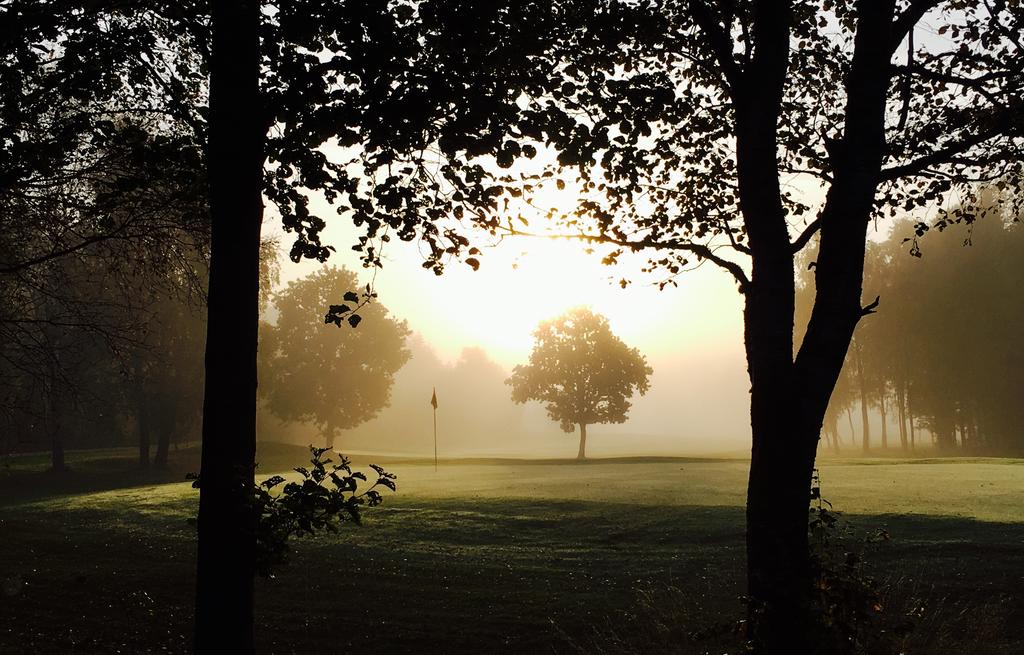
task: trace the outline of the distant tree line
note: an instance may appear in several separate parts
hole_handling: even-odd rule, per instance
[[[906,452],[933,447],[945,454],[1019,455],[1024,452],[1024,408],[1019,401],[1024,384],[1024,346],[1018,336],[1024,333],[1024,305],[1019,300],[1024,277],[1024,230],[1020,224],[993,214],[966,227],[949,228],[944,236],[918,234],[919,228],[910,222],[896,223],[885,241],[868,243],[865,265],[864,297],[880,297],[877,311],[859,324],[827,411],[823,428],[823,446],[839,450],[841,432],[854,433],[854,416],[858,417],[860,450],[893,448]],[[805,282],[798,296],[798,308],[806,317],[813,288]]]
[[[155,445],[154,463],[165,466],[171,439],[197,422],[200,412],[205,283],[207,274],[209,221],[200,165],[176,135],[149,121],[110,120],[92,139],[63,143],[62,168],[27,173],[0,186],[0,344],[0,420],[3,452],[51,450],[53,470],[64,470],[64,448],[103,447],[137,441],[142,465],[150,464],[151,445]],[[57,102],[39,123],[60,119]]]

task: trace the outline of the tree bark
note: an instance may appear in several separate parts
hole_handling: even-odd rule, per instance
[[[577,456],[577,460],[581,460],[585,459],[586,439],[587,435],[586,430],[586,424],[579,424],[580,430],[580,435],[579,448]]]
[[[744,291],[744,339],[751,389],[752,446],[746,510],[749,607],[749,637],[759,653],[806,652],[810,601],[810,565],[807,537],[807,516],[810,479],[827,398],[815,422],[807,420],[799,399],[794,397],[793,324],[795,297],[794,264],[780,191],[776,131],[788,60],[790,19],[788,7],[755,4],[754,56],[732,96],[736,114],[736,145],[739,198],[752,256],[751,278]]]
[[[203,418],[196,603],[195,653],[254,653],[253,579],[255,570],[255,519],[250,500],[254,479],[255,445],[256,373],[260,230],[263,212],[261,191],[266,128],[259,87],[259,5],[253,0],[215,0],[212,4],[212,38],[207,159],[211,217],[211,247]]]
[[[863,314],[861,300],[866,234],[885,146],[884,115],[890,72],[890,53],[878,44],[890,43],[895,0],[858,3],[858,22],[851,68],[846,82],[847,98],[845,132],[833,151],[834,177],[822,211],[814,306],[799,352],[793,360],[794,272],[793,253],[779,187],[776,134],[779,105],[785,81],[789,43],[789,10],[781,3],[754,3],[753,57],[743,72],[743,85],[734,95],[739,198],[752,257],[751,279],[745,290],[745,343],[751,387],[752,456],[747,499],[747,548],[750,607],[749,636],[756,654],[814,653],[808,527],[809,490],[823,419],[856,326]]]

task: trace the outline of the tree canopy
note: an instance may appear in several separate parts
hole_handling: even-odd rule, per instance
[[[161,116],[163,128],[207,164],[213,232],[200,535],[200,588],[201,635],[238,634],[239,651],[251,651],[251,610],[216,590],[250,594],[244,513],[239,511],[253,461],[258,253],[264,195],[297,238],[291,256],[325,259],[331,250],[318,239],[325,220],[310,210],[309,197],[319,193],[364,231],[356,245],[368,266],[380,266],[380,244],[394,237],[424,243],[425,267],[439,273],[450,258],[481,265],[466,228],[473,224],[494,235],[521,232],[533,213],[556,220],[555,231],[604,246],[608,263],[633,250],[649,253],[649,267],[670,280],[695,260],[713,262],[733,276],[745,297],[745,342],[751,385],[752,460],[747,518],[752,641],[760,652],[799,652],[808,605],[807,492],[823,418],[859,320],[879,306],[861,298],[867,230],[870,220],[907,211],[920,212],[914,235],[923,235],[929,210],[941,225],[976,218],[947,201],[979,181],[992,181],[1001,194],[1000,210],[1016,216],[1021,208],[1022,20],[1021,3],[956,0],[855,0],[851,2],[621,2],[493,3],[430,1],[373,5],[305,0],[276,6],[238,0],[207,4],[40,3],[5,2],[6,21],[22,38],[2,43],[3,122],[0,146],[11,165],[3,179],[24,180],[107,132],[110,115],[139,111]],[[802,341],[794,348],[794,255],[818,237],[814,301]],[[537,192],[550,186],[575,192],[575,208],[533,211]],[[941,38],[915,38],[926,20]],[[793,190],[798,184],[819,194],[820,204]]]
[[[323,321],[324,309],[343,291],[357,286],[356,274],[344,268],[324,267],[304,278],[293,281],[272,298],[277,320],[272,324],[263,323],[261,330],[260,359],[260,391],[270,411],[286,421],[308,421],[314,423],[329,447],[343,430],[351,429],[373,418],[388,405],[394,377],[411,356],[405,342],[409,332],[404,321],[393,319],[381,303],[372,303],[359,312],[364,319],[357,329],[340,329]]]
[[[636,348],[631,348],[612,333],[607,318],[585,308],[576,308],[557,318],[542,323],[534,333],[535,345],[527,364],[516,366],[507,382],[512,388],[512,400],[517,403],[536,401],[544,403],[549,417],[558,422],[565,432],[573,432],[578,425],[580,429],[579,459],[585,458],[586,430],[587,425],[625,422],[634,394],[644,395],[649,388],[649,378],[653,370]]]

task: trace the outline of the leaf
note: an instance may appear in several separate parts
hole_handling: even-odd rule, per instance
[[[274,476],[261,483],[261,487],[268,490],[273,488],[286,481],[282,476]]]
[[[358,302],[359,299],[358,294],[352,291],[348,291],[344,294],[343,299],[348,302]]]
[[[347,321],[352,328],[356,328],[363,319],[357,314],[353,314],[347,318]]]
[[[480,262],[476,258],[470,257],[465,260],[465,263],[472,267],[474,271],[478,270],[480,266]]]

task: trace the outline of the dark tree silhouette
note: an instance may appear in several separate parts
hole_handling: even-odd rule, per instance
[[[752,460],[748,496],[748,577],[753,645],[762,652],[808,652],[803,628],[810,602],[806,499],[823,417],[857,322],[875,306],[861,299],[866,229],[872,216],[944,204],[948,192],[982,179],[1007,179],[1006,195],[1021,187],[1021,13],[1018,5],[934,0],[858,0],[852,3],[724,2],[652,3],[637,7],[614,2],[515,3],[433,2],[379,6],[309,0],[278,4],[269,12],[253,1],[222,0],[207,22],[207,6],[176,2],[126,8],[119,2],[51,5],[20,1],[4,5],[26,38],[0,52],[16,73],[4,76],[13,100],[0,139],[17,175],[63,148],[29,138],[33,113],[54,97],[82,110],[61,134],[95,135],[113,97],[119,110],[155,112],[191,129],[195,148],[206,146],[213,233],[197,606],[197,650],[213,651],[226,640],[237,653],[252,651],[252,521],[242,490],[252,487],[259,231],[264,192],[297,237],[292,256],[325,259],[331,251],[318,240],[324,220],[309,211],[308,192],[320,192],[366,232],[358,246],[368,265],[380,265],[379,243],[394,237],[425,242],[426,266],[439,273],[451,257],[479,267],[478,255],[450,216],[495,232],[517,232],[515,204],[554,178],[559,186],[576,185],[580,205],[564,217],[567,233],[613,250],[658,249],[651,265],[674,275],[692,258],[716,263],[734,276],[745,297],[745,341],[751,385]],[[820,240],[814,304],[804,339],[794,351],[794,256],[817,235]],[[826,198],[816,215],[782,183],[792,174],[823,186]],[[944,39],[914,46],[914,28],[931,11]],[[494,173],[534,157],[538,176]],[[63,93],[55,95],[44,83],[55,70]],[[955,210],[940,221],[971,219]],[[546,144],[554,158],[535,157]]]
[[[259,359],[261,379],[260,393],[266,400],[268,410],[287,422],[309,421],[314,423],[330,449],[339,434],[375,417],[389,402],[394,376],[409,359],[410,353],[405,344],[409,332],[404,321],[391,319],[382,303],[373,303],[360,310],[362,321],[356,330],[325,323],[322,316],[324,308],[337,298],[340,291],[358,286],[356,274],[343,268],[327,267],[299,280],[291,282],[272,301],[277,313],[276,324],[262,324]]]
[[[649,376],[654,372],[637,349],[629,347],[613,334],[606,318],[585,308],[576,308],[553,320],[542,322],[534,334],[535,344],[528,364],[516,366],[507,381],[512,388],[512,398],[517,404],[535,400],[544,403],[549,417],[558,422],[564,431],[571,434],[578,425],[580,436],[577,459],[584,460],[588,425],[625,422],[631,405],[630,399],[636,392],[643,396],[649,388]]]
[[[521,195],[553,178],[579,195],[577,207],[563,214],[564,234],[607,247],[606,261],[614,261],[622,251],[657,250],[649,267],[673,276],[693,260],[713,262],[734,277],[744,297],[745,348],[751,385],[752,458],[747,497],[747,557],[751,640],[756,653],[812,652],[808,622],[813,620],[807,524],[808,491],[825,412],[858,322],[879,307],[872,294],[861,300],[867,229],[872,219],[917,209],[938,210],[939,225],[974,219],[968,211],[948,210],[947,193],[968,190],[980,179],[1000,179],[1001,200],[1019,212],[1022,172],[1021,30],[1024,16],[1016,5],[930,0],[859,0],[849,3],[695,1],[655,3],[653,21],[615,44],[619,56],[613,69],[580,57],[567,66],[558,97],[523,104],[528,135],[551,145],[558,162],[536,177],[506,176],[507,187]],[[815,269],[815,299],[802,342],[794,343],[795,255],[816,237],[820,243]],[[786,182],[793,176],[823,191],[824,201],[814,208]],[[913,38],[924,16],[945,38],[924,43]],[[523,231],[511,222],[506,232]]]
[[[366,232],[357,245],[367,266],[380,266],[380,244],[395,236],[404,241],[421,240],[427,253],[425,266],[439,274],[452,256],[478,267],[465,235],[436,225],[448,216],[473,217],[491,225],[500,206],[501,190],[478,163],[459,161],[463,156],[506,167],[518,156],[534,157],[536,148],[521,149],[505,137],[519,117],[522,93],[561,85],[552,75],[558,51],[570,52],[584,20],[610,24],[590,2],[500,4],[433,0],[412,4],[372,5],[305,0],[266,7],[256,0],[130,4],[113,1],[54,3],[14,0],[4,5],[5,26],[17,35],[0,43],[0,74],[5,88],[0,143],[7,163],[0,185],[52,170],[78,146],[105,137],[113,116],[151,114],[206,164],[212,227],[197,584],[196,651],[252,652],[253,515],[245,500],[254,480],[258,259],[264,195],[276,207],[285,228],[296,236],[290,257],[326,260],[332,249],[319,241],[325,219],[310,212],[309,194],[319,194]]]
[[[201,261],[208,241],[206,208],[198,163],[173,139],[161,134],[152,122],[120,119],[88,147],[81,146],[51,170],[6,180],[9,186],[0,186],[0,220],[5,228],[0,238],[0,278],[5,310],[0,316],[0,385],[31,383],[45,391],[47,414],[36,423],[49,426],[55,470],[62,470],[63,440],[72,435],[78,447],[87,445],[88,431],[80,421],[103,417],[110,419],[118,412],[117,384],[95,385],[92,377],[120,378],[119,372],[139,373],[138,362],[152,354],[146,342],[158,295],[199,295],[205,268]],[[61,412],[48,409],[60,399]],[[94,425],[110,434],[111,426]],[[17,369],[18,376],[4,375]]]

